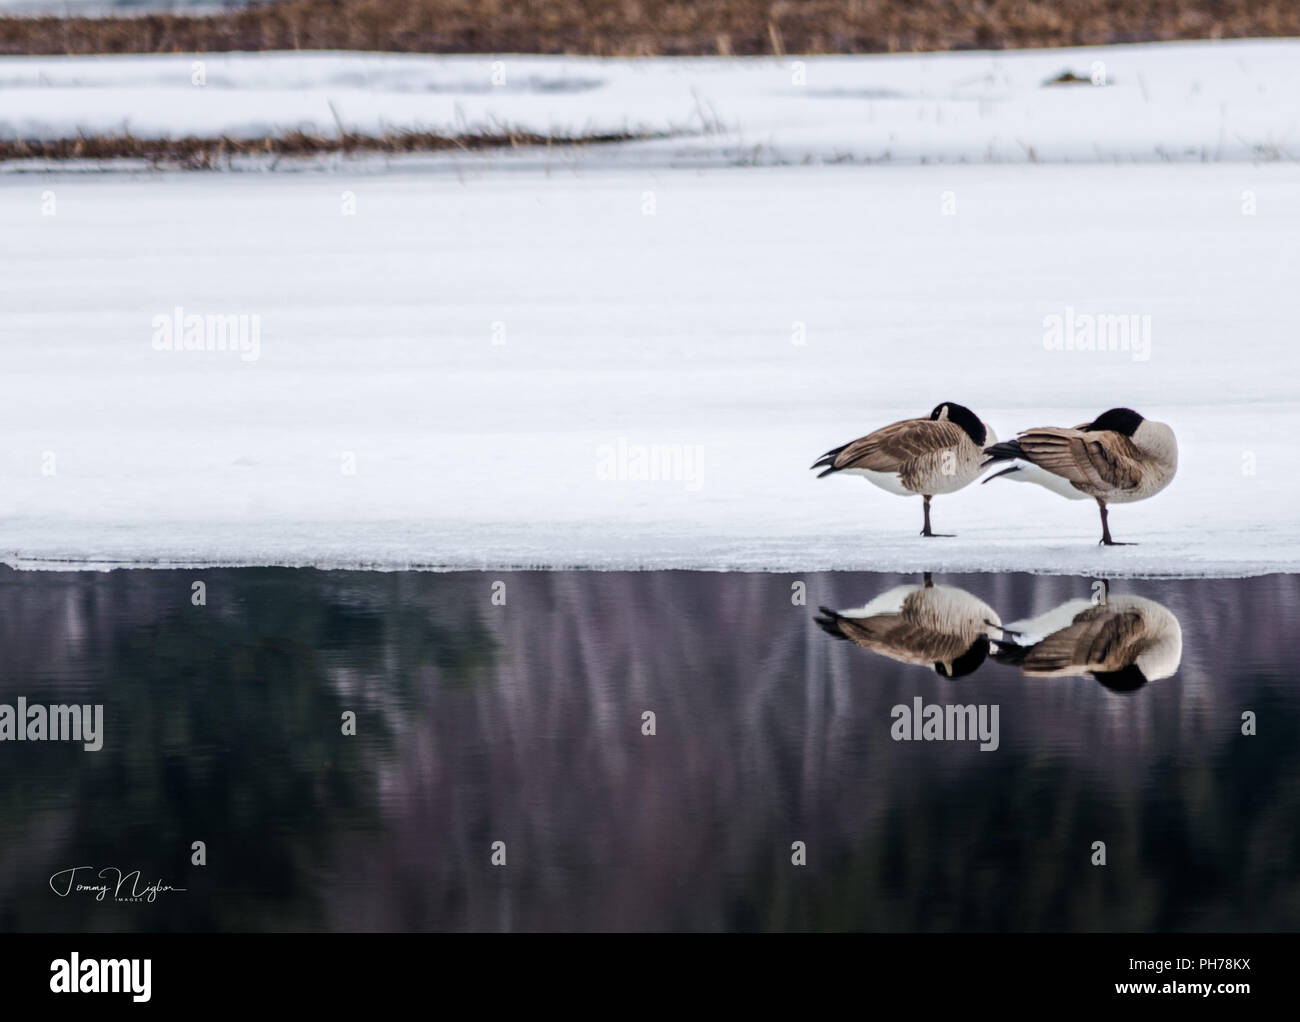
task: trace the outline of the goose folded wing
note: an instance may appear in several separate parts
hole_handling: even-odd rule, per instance
[[[868,649],[875,649],[884,641],[892,629],[899,625],[901,618],[899,614],[881,614],[863,618],[847,616],[838,616],[836,622],[843,636],[859,646]]]
[[[1121,434],[1108,431],[1092,433],[1072,429],[1041,428],[1024,432],[1017,439],[1026,460],[1083,488],[1108,489],[1129,489],[1138,485],[1140,475],[1137,463],[1137,450],[1129,439]]]
[[[1114,613],[1103,604],[1081,612],[1070,625],[1054,633],[1035,645],[1025,659],[1023,667],[1029,673],[1055,673],[1067,671],[1101,670],[1106,671],[1118,670],[1130,665],[1136,654],[1141,635],[1142,619],[1136,612]]]
[[[847,445],[835,459],[834,469],[854,468],[887,473],[899,473],[919,460],[938,455],[958,444],[966,433],[956,424],[948,420],[913,419],[899,422],[884,427]]]
[[[971,643],[962,636],[942,632],[926,627],[899,614],[886,614],[861,619],[841,618],[839,624],[844,634],[860,647],[906,662],[929,663],[938,660],[951,660],[965,652]]]

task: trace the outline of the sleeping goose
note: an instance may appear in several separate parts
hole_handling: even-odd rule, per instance
[[[1182,649],[1181,627],[1175,615],[1165,606],[1145,598],[1123,595],[1110,597],[1100,605],[1084,599],[1071,600],[1035,618],[1010,624],[1003,630],[1003,637],[994,641],[993,660],[1020,667],[1025,674],[1041,677],[1068,677],[1088,674],[1114,692],[1130,692],[1149,682],[1172,676],[1180,666]]]
[[[836,473],[862,476],[875,485],[895,495],[922,495],[924,520],[921,536],[932,537],[930,518],[930,503],[933,496],[958,491],[979,476],[985,445],[997,441],[994,433],[967,407],[946,401],[935,407],[928,417],[904,420],[883,427],[850,443],[828,451],[810,467],[824,469],[817,478]]]
[[[822,606],[815,622],[829,634],[896,661],[931,668],[943,677],[958,678],[974,672],[983,662],[990,651],[990,639],[1000,628],[1000,620],[994,610],[976,597],[960,588],[933,584],[927,575],[924,585],[902,585],[886,591],[862,607],[838,612]]]
[[[1160,492],[1172,481],[1177,469],[1178,453],[1175,435],[1167,424],[1149,420],[1129,408],[1111,408],[1093,421],[1073,428],[1043,427],[1021,432],[1014,440],[987,446],[985,467],[1008,461],[1012,464],[984,480],[999,478],[1036,483],[1070,499],[1095,498],[1100,510],[1103,545],[1129,545],[1113,541],[1108,526],[1108,504],[1139,501]]]

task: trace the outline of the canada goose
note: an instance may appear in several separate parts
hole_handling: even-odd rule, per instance
[[[985,446],[998,438],[969,408],[950,402],[935,406],[927,418],[909,419],[894,423],[824,454],[811,467],[824,467],[818,479],[837,472],[858,475],[892,494],[923,496],[923,537],[937,536],[931,530],[930,503],[933,496],[957,491],[976,479],[982,470],[981,460]]]
[[[1011,465],[985,479],[986,483],[998,477],[1036,483],[1070,499],[1094,498],[1099,506],[1102,525],[1101,545],[1131,545],[1112,540],[1108,526],[1108,504],[1139,501],[1158,493],[1170,483],[1177,470],[1178,453],[1176,439],[1169,425],[1147,419],[1129,408],[1111,408],[1093,421],[1073,428],[1043,427],[1021,432],[1015,439],[986,447],[984,467],[1011,460]]]
[[[973,673],[989,654],[993,629],[1000,631],[1000,620],[994,610],[975,596],[959,588],[931,583],[928,574],[924,585],[902,585],[886,591],[861,608],[837,611],[822,606],[814,622],[829,634],[901,663],[931,667],[942,677],[957,678]]]
[[[1135,690],[1148,682],[1172,676],[1180,666],[1182,647],[1181,627],[1175,615],[1165,606],[1142,597],[1119,595],[1097,604],[1083,598],[1069,601],[1035,618],[1010,624],[1003,629],[1003,637],[994,640],[993,660],[1018,666],[1025,674],[1042,677],[1068,677],[1088,674],[1110,690],[1122,693]]]

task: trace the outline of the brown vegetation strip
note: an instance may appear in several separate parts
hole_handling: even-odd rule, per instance
[[[452,136],[421,132],[404,132],[375,136],[350,133],[331,137],[293,131],[283,136],[252,139],[186,137],[173,139],[139,138],[131,135],[82,137],[45,140],[36,139],[0,140],[0,160],[102,160],[133,159],[197,169],[213,169],[236,157],[300,157],[334,153],[357,154],[373,153],[396,154],[453,150],[474,151],[531,146],[566,146],[602,144],[659,137],[651,134],[596,134],[572,137],[540,135],[526,132],[480,133]]]
[[[208,16],[164,15],[104,18],[0,17],[0,54],[66,54],[318,49],[443,53],[535,53],[611,55],[802,54],[1017,48],[1183,39],[1300,36],[1300,4],[1293,0],[988,0],[966,3],[949,0],[408,0],[286,0]]]

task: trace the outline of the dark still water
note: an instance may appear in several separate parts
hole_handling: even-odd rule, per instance
[[[1003,575],[892,576],[671,573],[378,573],[267,569],[50,573],[0,570],[0,821],[0,930],[200,930],[1280,930],[1300,928],[1300,732],[1298,578],[1115,582],[1103,604],[1092,579]],[[99,751],[65,740],[15,740],[20,697],[32,705],[103,704]],[[176,889],[132,900],[133,889],[160,882]],[[817,607],[866,609],[855,616],[819,615]],[[206,606],[192,604],[192,583],[206,583]],[[103,900],[74,886],[110,885]]]

